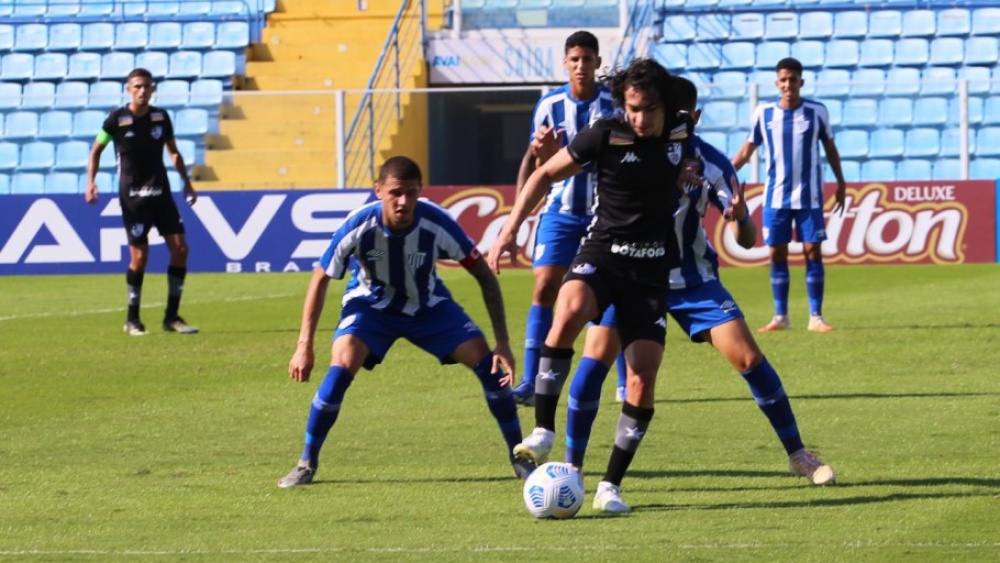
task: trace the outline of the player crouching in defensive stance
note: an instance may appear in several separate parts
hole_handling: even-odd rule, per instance
[[[506,442],[508,453],[523,438],[510,385],[513,377],[513,365],[500,286],[473,243],[447,211],[420,198],[422,176],[418,165],[409,158],[399,156],[388,159],[381,168],[374,190],[379,200],[355,210],[336,232],[312,277],[306,294],[297,349],[289,363],[289,377],[299,382],[308,382],[315,362],[313,341],[331,278],[342,279],[354,259],[353,274],[343,296],[341,318],[333,340],[329,369],[313,400],[306,428],[304,448],[298,465],[277,484],[283,489],[311,483],[317,469],[320,450],[339,413],[346,391],[361,367],[372,369],[382,361],[395,339],[405,338],[446,364],[459,362],[472,369],[481,382],[489,409],[496,420]],[[435,272],[437,259],[455,259],[473,275],[479,283],[497,342],[492,353],[482,332],[454,300]],[[534,464],[508,455],[516,476],[523,479],[535,468]]]

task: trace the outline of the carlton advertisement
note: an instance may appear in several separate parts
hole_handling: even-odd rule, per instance
[[[997,185],[990,181],[938,182],[856,183],[848,185],[846,212],[832,214],[834,186],[827,185],[827,241],[823,247],[827,264],[899,264],[922,263],[948,264],[997,262]],[[331,234],[352,210],[375,198],[372,190],[329,190],[321,191],[270,191],[204,192],[195,206],[189,207],[177,197],[190,245],[189,270],[193,272],[263,273],[309,271],[327,246]],[[86,205],[81,194],[42,196],[7,195],[0,198],[0,275],[99,273],[122,273],[128,265],[128,250],[117,198],[104,195],[98,205]],[[447,208],[484,252],[489,249],[513,204],[514,186],[488,187],[426,187],[422,195]],[[716,212],[706,217],[706,228],[724,266],[749,266],[767,264],[769,252],[763,244],[748,250],[739,247]],[[522,266],[530,266],[536,217],[531,217],[517,235],[522,250],[515,260]],[[168,253],[161,237],[151,235],[150,272],[164,271]],[[747,187],[748,206],[759,227],[761,217],[762,187]],[[791,258],[800,260],[801,248],[792,242]]]

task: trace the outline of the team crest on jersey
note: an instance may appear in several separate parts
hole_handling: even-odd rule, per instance
[[[163,121],[165,117],[163,113],[161,112],[154,112],[152,113],[151,114],[151,121],[155,122],[159,121]]]
[[[162,137],[163,129],[161,126],[155,126],[151,128],[151,133],[152,137],[156,140],[158,140]]]
[[[140,237],[144,234],[145,228],[145,224],[134,224],[130,226],[130,231],[133,237]]]
[[[680,143],[669,143],[665,148],[666,153],[670,161],[673,165],[677,165],[681,162],[682,150]]]
[[[425,262],[427,257],[427,253],[423,252],[416,252],[408,255],[407,260],[411,268],[418,269],[423,266]]]
[[[130,126],[133,122],[132,116],[128,115],[123,115],[118,117],[118,125],[121,127]]]
[[[616,146],[623,146],[630,145],[634,144],[634,136],[624,133],[616,131],[612,131],[609,138],[609,145]]]

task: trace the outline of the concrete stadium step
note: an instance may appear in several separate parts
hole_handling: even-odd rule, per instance
[[[327,61],[316,62],[299,60],[291,61],[251,61],[246,64],[246,77],[254,77],[270,75],[291,77],[317,75],[329,76],[340,82],[344,82],[352,77],[356,83],[360,77],[365,77],[359,82],[366,82],[371,72],[372,63],[366,59],[370,52],[366,51],[362,53],[345,53],[330,57]]]
[[[322,131],[291,131],[281,135],[227,135],[223,134],[206,136],[206,147],[212,151],[235,151],[268,149],[277,150],[320,150],[334,153],[336,149],[335,137],[331,129],[326,129]]]
[[[293,179],[283,177],[265,178],[261,176],[219,179],[214,171],[209,167],[198,167],[193,173],[204,178],[194,182],[195,189],[201,192],[207,192],[225,190],[261,190],[272,189],[276,190],[295,189],[327,189],[336,187],[336,177],[325,177],[307,178],[297,177]]]
[[[317,122],[310,120],[294,121],[277,119],[275,120],[224,120],[220,122],[219,134],[239,137],[256,136],[282,136],[290,133],[297,134],[315,133],[319,134],[326,133],[333,137],[335,133],[334,124],[330,121]]]
[[[285,95],[252,96],[259,99],[259,103],[245,104],[241,101],[237,101],[231,106],[220,106],[220,119],[232,121],[245,120],[249,121],[262,120],[266,121],[283,120],[299,121],[306,120],[318,122],[334,122],[336,118],[335,99],[332,93],[323,95],[324,99],[317,96]],[[345,96],[345,108],[350,107]]]
[[[380,46],[375,48],[370,40],[366,42],[358,40],[333,43],[315,43],[298,45],[286,44],[273,45],[257,44],[250,48],[248,62],[279,62],[283,63],[302,62],[321,64],[333,62],[338,64],[358,62],[359,52],[363,53],[364,57],[374,55],[376,59],[380,51]],[[366,74],[370,74],[372,69],[368,68]]]
[[[321,150],[285,150],[273,149],[229,150],[210,151],[206,155],[206,165],[216,167],[234,166],[242,169],[247,168],[277,169],[281,168],[312,169],[325,171],[333,169],[335,165],[335,155],[333,151]]]

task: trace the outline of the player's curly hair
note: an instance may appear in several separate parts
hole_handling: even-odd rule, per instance
[[[395,156],[386,160],[379,170],[378,183],[383,184],[389,177],[402,181],[416,181],[422,184],[422,175],[419,165],[411,159],[405,156]]]
[[[672,115],[679,109],[674,91],[675,85],[669,72],[652,58],[637,58],[630,62],[627,67],[614,69],[609,74],[602,76],[601,80],[611,91],[612,98],[616,107],[623,108],[625,92],[630,88],[647,95],[651,94],[656,96],[668,115]]]

